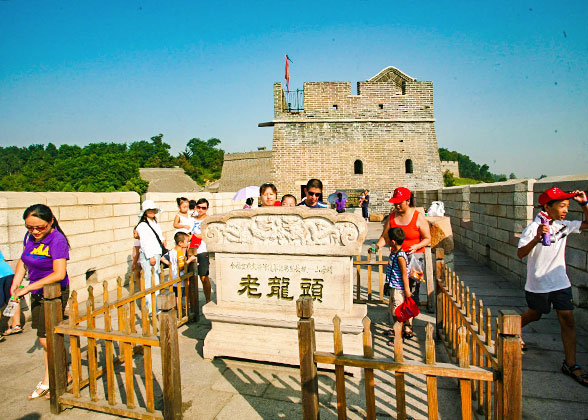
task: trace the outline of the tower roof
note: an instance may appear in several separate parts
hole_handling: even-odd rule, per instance
[[[411,77],[394,67],[390,66],[380,71],[380,72],[371,78],[366,81],[371,82],[388,82],[393,81],[399,85],[403,82],[410,81],[416,81],[416,79]]]

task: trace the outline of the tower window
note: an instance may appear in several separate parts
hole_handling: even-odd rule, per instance
[[[354,174],[363,174],[363,164],[361,160],[356,160],[354,163]]]
[[[333,105],[333,110],[337,110],[338,109],[338,105],[334,104],[336,105]]]
[[[410,174],[414,173],[413,172],[413,164],[411,159],[407,159],[405,162],[405,173]]]
[[[384,105],[382,104],[377,105],[380,107],[378,108],[382,110],[384,107]]]

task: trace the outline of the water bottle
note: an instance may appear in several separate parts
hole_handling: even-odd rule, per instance
[[[370,251],[369,256],[369,260],[372,261],[374,259],[377,252],[377,248],[375,244],[370,248],[371,253]]]
[[[549,232],[542,234],[542,245],[545,246],[550,246],[551,244],[551,236],[550,232]],[[549,228],[549,224],[547,219],[544,215],[540,213],[539,216],[540,219],[542,224],[547,225]]]
[[[3,315],[10,318],[11,317],[15,314],[19,304],[19,299],[16,299],[16,300],[12,297],[11,297],[9,302],[6,307],[3,313]]]
[[[12,295],[11,297],[4,311],[3,310],[3,315],[10,318],[11,317],[15,314],[19,304],[20,298],[16,298]],[[24,288],[24,286],[19,286],[19,288]]]

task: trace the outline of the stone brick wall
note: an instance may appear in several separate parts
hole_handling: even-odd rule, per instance
[[[442,173],[445,173],[445,171],[448,171],[452,173],[455,177],[459,177],[459,169],[458,162],[456,161],[441,161],[441,169]]]
[[[22,252],[22,242],[26,231],[22,217],[24,210],[32,204],[46,204],[52,209],[71,245],[70,258],[67,269],[70,280],[70,289],[78,291],[79,300],[83,300],[87,297],[86,286],[91,285],[99,285],[95,289],[96,296],[102,293],[102,281],[107,280],[111,289],[115,287],[116,277],[120,276],[127,282],[130,275],[132,249],[134,241],[132,231],[139,219],[140,207],[139,195],[133,192],[121,193],[74,193],[52,192],[0,192],[0,248],[8,263],[14,268]],[[243,208],[244,201],[232,202],[233,193],[193,193],[147,193],[145,199],[152,199],[163,211],[158,218],[168,242],[168,248],[173,244],[173,220],[177,212],[176,197],[185,196],[190,199],[206,198],[210,203],[209,214],[216,214]]]
[[[521,232],[533,219],[539,210],[533,206],[537,203],[539,194],[550,187],[556,186],[565,191],[588,189],[588,175],[545,178],[539,181],[531,179],[520,179],[491,184],[484,184],[416,191],[415,198],[417,205],[428,207],[432,201],[439,200],[444,202],[446,213],[450,218],[456,247],[463,249],[476,260],[490,267],[495,271],[516,282],[523,288],[526,280],[526,260],[520,260],[516,255]],[[588,232],[584,232],[579,235],[575,234],[568,237],[566,252],[567,271],[571,282],[575,304],[582,308],[588,308]],[[576,203],[572,201],[567,220],[583,220],[582,211]],[[588,311],[582,311],[582,318],[588,321]]]
[[[220,192],[235,192],[244,187],[252,185],[260,185],[266,182],[270,181],[271,159],[272,155],[272,151],[256,151],[258,152],[237,153],[225,154],[219,188]]]
[[[339,189],[366,188],[370,190],[372,201],[370,206],[372,212],[386,212],[390,209],[387,201],[395,187],[404,186],[413,189],[439,188],[443,185],[434,124],[432,82],[419,82],[394,68],[387,68],[370,80],[358,84],[358,95],[351,95],[350,82],[308,82],[304,84],[304,112],[290,112],[284,107],[283,92],[281,83],[274,84],[274,121],[273,152],[270,179],[276,184],[280,195],[287,193],[300,197],[300,186],[305,184],[311,177],[323,180],[325,196]],[[363,173],[355,174],[355,161],[362,161]]]
[[[49,205],[71,244],[70,259],[67,266],[71,290],[78,290],[80,300],[86,299],[86,285],[99,284],[97,294],[101,293],[102,288],[101,283],[105,280],[112,281],[110,287],[114,288],[116,276],[127,277],[130,270],[133,241],[132,230],[136,223],[139,210],[139,195],[133,192],[121,193],[11,192],[0,192],[0,249],[9,263],[14,267],[22,252],[22,243],[26,231],[22,217],[24,211],[28,206],[39,203]]]

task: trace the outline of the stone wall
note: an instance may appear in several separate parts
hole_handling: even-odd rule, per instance
[[[258,152],[235,153],[225,154],[219,188],[219,192],[234,192],[244,187],[254,185],[260,186],[262,184],[270,181],[271,159],[272,155],[272,151],[256,151]]]
[[[459,169],[458,162],[456,161],[441,161],[441,170],[443,174],[447,171],[451,172],[455,177],[459,177]]]
[[[105,280],[112,281],[110,287],[114,288],[116,276],[127,277],[130,270],[133,241],[132,230],[136,223],[140,207],[138,194],[133,192],[117,193],[78,193],[56,192],[0,192],[0,249],[8,262],[14,267],[22,252],[22,244],[26,231],[22,217],[24,211],[28,206],[39,203],[47,205],[52,209],[71,245],[70,256],[67,269],[70,280],[70,290],[78,290],[80,300],[87,298],[86,285],[101,285],[96,289],[98,295],[102,291],[101,283]]]
[[[545,178],[539,181],[528,179],[510,180],[502,183],[484,184],[416,191],[415,196],[417,205],[428,207],[432,201],[439,200],[445,203],[446,215],[450,216],[455,245],[466,252],[479,262],[489,266],[495,271],[516,282],[523,288],[526,277],[526,260],[520,260],[516,255],[517,247],[521,232],[533,219],[539,210],[532,205],[537,203],[539,194],[550,187],[556,186],[565,191],[588,189],[588,175]],[[588,308],[588,232],[569,236],[566,251],[567,272],[572,284],[574,300],[579,307]],[[572,201],[567,220],[583,220],[582,211],[576,203]]]
[[[339,189],[369,188],[372,199],[370,207],[372,212],[384,212],[389,208],[387,201],[395,187],[404,186],[414,189],[437,188],[443,187],[434,123],[432,82],[416,80],[393,68],[387,68],[371,79],[358,83],[358,95],[352,95],[350,82],[308,82],[304,84],[304,112],[289,112],[284,103],[281,83],[274,84],[274,121],[262,125],[272,125],[274,129],[272,153],[271,179],[276,185],[280,194],[288,193],[300,196],[301,187],[312,177],[323,180],[325,196]],[[361,173],[357,173],[355,164],[359,161],[362,167]]]
[[[95,290],[96,296],[102,293],[101,281],[108,280],[110,288],[114,288],[118,275],[127,281],[131,272],[131,255],[134,241],[132,231],[139,219],[140,205],[139,195],[133,192],[119,193],[75,193],[53,192],[0,192],[0,248],[8,263],[14,268],[22,252],[22,243],[26,231],[22,217],[24,210],[30,205],[39,203],[48,205],[56,216],[71,245],[69,262],[67,267],[71,290],[77,290],[80,301],[87,297],[86,286],[91,285],[100,285]],[[170,248],[173,243],[173,220],[177,212],[176,197],[185,196],[190,199],[206,198],[210,203],[209,214],[217,214],[243,208],[244,201],[232,202],[233,193],[202,193],[147,193],[145,199],[152,199],[163,211],[158,217]]]

